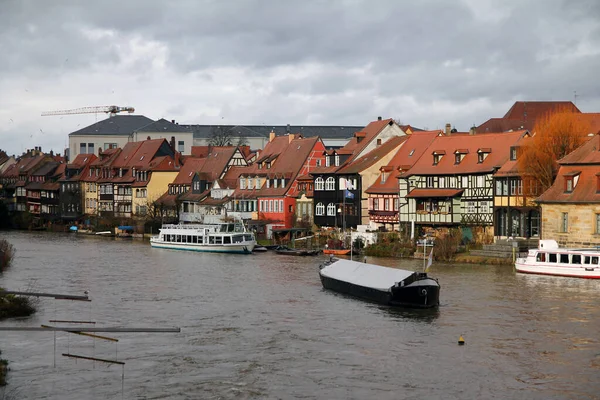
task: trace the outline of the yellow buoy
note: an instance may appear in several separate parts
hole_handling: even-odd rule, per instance
[[[465,343],[464,338],[461,336],[463,335],[459,336],[458,343],[460,345],[464,345]]]

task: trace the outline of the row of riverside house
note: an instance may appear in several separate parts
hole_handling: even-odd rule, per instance
[[[62,157],[42,153],[38,147],[16,160],[0,153],[0,183],[4,200],[12,212],[26,212],[42,223],[56,220],[80,224],[95,218],[113,218],[126,223],[159,218],[161,222],[208,223],[228,218],[242,219],[260,233],[319,227],[355,228],[360,225],[371,230],[406,230],[413,224],[422,227],[461,227],[465,232],[476,227],[495,237],[539,237],[543,230],[565,241],[574,228],[590,231],[590,235],[578,234],[590,243],[600,231],[600,210],[591,214],[589,207],[576,212],[557,207],[558,203],[594,203],[600,183],[595,166],[584,168],[571,165],[600,163],[586,156],[590,149],[576,152],[562,160],[558,180],[570,191],[562,192],[556,186],[541,196],[536,187],[524,188],[517,166],[519,148],[531,138],[530,130],[516,128],[532,126],[531,118],[559,105],[554,102],[517,102],[504,118],[495,118],[467,132],[458,132],[447,125],[444,130],[425,131],[380,118],[355,131],[343,147],[326,149],[320,137],[307,137],[291,132],[278,136],[272,131],[263,149],[253,151],[247,146],[193,146],[181,149],[179,137],[163,138],[149,135],[143,142],[132,137],[122,147],[111,145],[98,148],[97,154],[80,152],[68,165]],[[161,130],[176,135],[181,126],[161,119]],[[490,132],[495,125],[510,129],[505,132]],[[597,177],[595,191],[590,189],[592,175]],[[530,120],[524,121],[518,117],[525,109]],[[600,114],[580,114],[595,121]],[[589,221],[594,222],[594,227],[580,228]],[[590,140],[586,146],[595,146],[597,142]]]

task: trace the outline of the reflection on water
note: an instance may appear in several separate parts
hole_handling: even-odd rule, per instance
[[[10,384],[1,393],[8,399],[35,398],[58,399],[109,398],[123,398],[220,399],[257,398],[395,399],[402,398],[462,399],[466,398],[529,399],[597,398],[600,388],[600,343],[598,338],[600,282],[576,279],[515,275],[511,267],[474,265],[433,264],[430,274],[441,282],[441,307],[436,310],[393,309],[324,290],[318,278],[318,264],[327,257],[289,257],[269,253],[244,256],[193,253],[153,249],[146,243],[73,235],[2,232],[17,248],[16,265],[0,277],[0,287],[74,293],[90,290],[94,302],[86,305],[41,299],[39,313],[22,321],[1,321],[0,325],[38,326],[52,319],[93,319],[104,325],[155,326],[181,326],[181,334],[122,334],[117,345],[58,332],[55,369],[54,335],[42,333],[1,332],[0,341],[3,356],[11,361]],[[124,387],[119,368],[62,358],[64,351],[126,361]],[[421,271],[422,260],[369,258],[369,262]],[[465,347],[456,345],[460,334],[466,339]]]

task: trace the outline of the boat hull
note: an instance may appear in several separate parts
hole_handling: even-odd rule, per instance
[[[431,308],[439,306],[439,296],[440,288],[438,283],[434,280],[429,278],[422,281],[417,281],[408,286],[396,288],[392,287],[388,290],[383,290],[359,285],[319,274],[323,287],[326,289],[382,304],[392,306],[414,308]]]
[[[348,255],[352,252],[351,251],[350,249],[324,249],[323,252],[324,254],[337,255]]]
[[[251,254],[255,246],[255,243],[246,243],[226,245],[220,245],[216,246],[178,243],[168,243],[151,240],[151,247],[164,249],[179,250],[203,252],[218,253]]]
[[[600,268],[596,267],[565,267],[557,266],[535,265],[529,264],[525,262],[515,262],[515,270],[520,273],[543,275],[569,277],[592,279],[600,279]]]

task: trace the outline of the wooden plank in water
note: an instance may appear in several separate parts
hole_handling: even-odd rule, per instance
[[[117,342],[118,342],[118,339],[89,333],[86,333],[78,331],[68,331],[68,333],[70,333],[100,339],[108,341]],[[41,325],[43,329],[44,328],[54,328],[54,327],[46,325]]]
[[[93,357],[84,356],[71,354],[67,353],[62,353],[63,356],[73,358],[94,361],[102,362],[112,364],[125,365],[125,362],[118,361],[114,360],[110,360]]]

